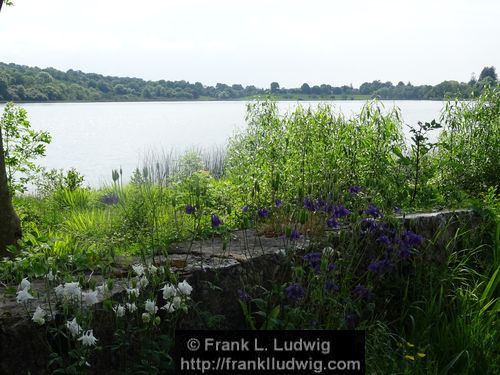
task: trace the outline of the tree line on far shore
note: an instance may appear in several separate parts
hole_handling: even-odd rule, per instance
[[[499,80],[494,66],[483,68],[478,79],[473,75],[468,82],[444,81],[434,86],[430,85],[415,86],[401,81],[396,84],[377,80],[363,83],[358,89],[351,85],[333,86],[328,84],[316,85],[303,84],[298,88],[284,88],[277,82],[272,82],[269,88],[258,88],[252,85],[243,87],[240,83],[229,85],[221,83],[211,86],[204,85],[200,82],[174,81],[163,80],[155,81],[148,81],[138,78],[104,76],[99,74],[76,71],[71,69],[65,72],[52,68],[40,68],[0,62],[0,101],[18,101],[35,102],[58,101],[128,101],[151,100],[224,100],[239,99],[270,94],[282,99],[348,99],[377,97],[383,99],[440,100],[454,98],[465,99],[480,95],[485,87],[494,86]]]

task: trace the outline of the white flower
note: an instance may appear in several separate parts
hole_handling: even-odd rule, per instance
[[[139,279],[139,283],[138,283],[140,288],[145,288],[147,287],[149,283],[147,278],[145,277],[147,276],[143,276]]]
[[[191,294],[193,288],[192,288],[186,280],[185,280],[181,283],[179,283],[177,287],[181,293],[187,296]]]
[[[16,293],[17,296],[16,301],[17,299],[17,303],[24,303],[28,301],[30,299],[34,299],[34,297],[29,293],[27,289],[22,289]]]
[[[146,313],[143,313],[142,315],[142,319],[144,323],[149,323],[151,319],[150,314]]]
[[[128,294],[129,297],[133,296],[138,297],[140,293],[140,289],[136,288],[127,288],[126,290]]]
[[[31,285],[29,281],[25,278],[24,277],[19,285],[18,290],[29,290]]]
[[[172,285],[171,284],[167,284],[160,290],[163,290],[163,298],[166,300],[172,297],[176,296],[177,292],[176,288]]]
[[[117,306],[113,308],[113,310],[118,318],[123,317],[125,314],[125,307],[120,304],[120,305]]]
[[[149,270],[150,274],[155,275],[158,269],[152,264],[148,267],[148,272]]]
[[[50,269],[48,274],[45,277],[48,279],[46,280],[52,281],[56,278],[55,277],[52,272],[52,269]]]
[[[175,308],[175,309],[179,309],[181,307],[181,303],[182,301],[180,297],[178,296],[177,296],[173,298],[172,303]]]
[[[46,312],[39,306],[38,305],[33,315],[32,320],[36,323],[40,325],[42,325],[45,323],[45,319],[44,318],[46,314]]]
[[[66,323],[66,327],[69,331],[73,337],[75,337],[82,332],[82,328],[81,327],[77,322],[75,317],[72,321],[67,321]]]
[[[98,303],[98,301],[97,296],[98,292],[96,289],[95,291],[91,291],[83,292],[82,296],[83,298],[83,303],[88,306],[94,305],[94,304]]]
[[[64,292],[64,288],[62,284],[59,284],[58,286],[54,288],[55,293],[57,297],[61,298],[63,296]]]
[[[107,283],[103,282],[104,283],[100,286],[97,286],[96,289],[100,297],[104,297],[109,291],[109,289]]]
[[[175,310],[175,308],[172,302],[168,302],[161,308],[169,312],[170,313],[174,312]]]
[[[63,295],[65,298],[72,299],[79,299],[81,295],[82,292],[78,282],[73,282],[69,283],[65,283],[63,288]]]
[[[126,303],[126,307],[130,312],[134,312],[137,311],[137,305],[136,307],[135,303]]]
[[[144,270],[145,270],[143,265],[141,264],[135,264],[131,266],[133,270],[136,274],[136,275],[140,277],[141,276],[144,274]]]
[[[158,311],[158,307],[156,305],[155,301],[151,300],[148,299],[145,303],[145,311],[150,314],[153,315]]]
[[[98,339],[95,338],[93,334],[93,330],[87,330],[78,340],[83,342],[81,343],[85,346],[91,346],[95,345],[98,340]]]

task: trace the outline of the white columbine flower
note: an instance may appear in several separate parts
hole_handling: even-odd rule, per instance
[[[189,296],[191,293],[193,288],[192,288],[186,280],[185,280],[181,283],[179,283],[177,287],[181,293],[187,296]]]
[[[181,303],[182,301],[180,297],[178,296],[177,296],[173,298],[172,303],[175,308],[175,309],[179,309],[181,307]]]
[[[156,305],[155,301],[151,300],[148,299],[145,303],[145,311],[150,314],[153,315],[158,311],[158,307]]]
[[[81,295],[82,292],[78,282],[73,282],[69,283],[65,283],[64,286],[63,292],[63,296],[69,299],[79,299]]]
[[[75,317],[72,321],[68,321],[66,322],[66,326],[69,331],[73,337],[75,337],[82,332],[82,328],[81,327],[77,322]]]
[[[139,283],[138,284],[140,288],[145,288],[147,287],[149,283],[147,278],[145,277],[147,276],[143,276],[139,279]]]
[[[102,282],[104,283],[100,286],[97,286],[96,289],[98,293],[99,296],[104,297],[109,291],[109,290],[108,286],[106,282]]]
[[[83,342],[81,343],[85,346],[91,346],[95,345],[98,340],[98,339],[95,338],[93,334],[93,330],[87,330],[78,340]]]
[[[17,303],[24,303],[31,299],[34,299],[34,297],[29,293],[27,289],[22,289],[16,293],[17,296],[16,301],[17,299]]]
[[[52,272],[52,269],[50,269],[48,274],[45,277],[48,279],[46,280],[52,281],[56,278],[55,277]]]
[[[123,317],[125,314],[125,307],[121,304],[113,308],[113,310],[118,318]]]
[[[133,272],[135,272],[138,277],[139,275],[139,277],[143,275],[145,270],[143,265],[141,264],[136,264],[132,265]]]
[[[149,270],[150,274],[155,275],[158,269],[152,264],[148,267],[148,272]]]
[[[128,294],[129,297],[133,296],[138,297],[140,293],[140,289],[138,288],[127,288],[126,290]]]
[[[45,322],[45,318],[46,312],[39,306],[38,305],[33,315],[32,320],[36,323],[40,325],[43,325]]]
[[[167,300],[172,297],[176,296],[177,292],[176,288],[172,285],[171,284],[167,284],[160,290],[163,290],[163,297],[166,301]]]
[[[170,313],[174,312],[175,310],[175,308],[172,302],[168,302],[161,308],[163,309]]]
[[[95,291],[91,291],[83,292],[82,297],[83,295],[83,303],[88,306],[94,305],[94,304],[98,303],[98,301],[97,296],[98,292],[96,289]]]
[[[151,319],[151,318],[150,314],[146,313],[143,313],[142,315],[142,319],[144,323],[149,323]]]
[[[19,285],[18,290],[29,290],[31,285],[29,281],[25,278],[24,277]]]
[[[61,298],[64,294],[64,288],[62,284],[59,284],[58,286],[54,288],[55,293],[57,297]]]
[[[129,311],[133,313],[133,312],[137,311],[137,305],[136,307],[135,303],[126,303],[126,307]]]

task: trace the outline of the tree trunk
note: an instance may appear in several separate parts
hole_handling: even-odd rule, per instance
[[[0,129],[0,257],[9,256],[10,254],[7,250],[7,246],[16,244],[17,240],[21,238],[21,232],[20,221],[14,210],[8,185],[6,170],[1,126]]]

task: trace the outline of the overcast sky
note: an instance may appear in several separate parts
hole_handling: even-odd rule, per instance
[[[283,87],[299,87],[302,83],[342,85],[351,83],[357,87],[363,82],[377,79],[396,83],[401,80],[415,84],[435,84],[445,80],[468,81],[474,71],[478,77],[482,67],[494,65],[500,71],[500,0],[494,0],[192,0],[14,0],[15,6],[2,8],[0,16],[0,61],[42,67],[52,67],[62,70],[72,69],[117,76],[130,76],[153,80],[185,80],[212,85],[218,82],[266,87],[275,80]]]

